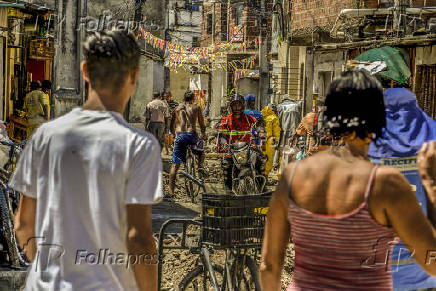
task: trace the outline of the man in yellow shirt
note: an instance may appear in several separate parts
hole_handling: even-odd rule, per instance
[[[46,98],[44,94],[41,90],[42,85],[39,81],[35,81],[31,83],[31,91],[26,96],[24,102],[24,110],[26,113],[28,124],[27,136],[29,137],[38,126],[44,122],[48,120],[48,104]]]
[[[47,120],[50,120],[51,116],[50,111],[50,93],[52,85],[51,81],[48,80],[44,80],[42,83],[42,90],[45,96],[47,103]]]

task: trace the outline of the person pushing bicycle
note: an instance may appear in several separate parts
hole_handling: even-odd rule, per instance
[[[165,198],[171,201],[174,197],[174,191],[177,172],[181,164],[186,162],[187,146],[196,146],[198,143],[201,148],[201,141],[197,132],[197,123],[198,121],[201,131],[201,138],[207,141],[206,128],[201,108],[194,104],[194,93],[191,91],[187,91],[184,95],[184,102],[175,109],[171,122],[171,132],[176,134],[176,136],[172,158],[172,165],[169,178],[169,195]],[[199,171],[204,173],[203,165],[204,157],[204,153],[199,153]]]

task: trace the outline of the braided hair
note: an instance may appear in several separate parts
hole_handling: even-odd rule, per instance
[[[91,85],[97,91],[104,88],[111,88],[116,95],[122,86],[126,78],[128,73],[138,68],[139,64],[140,52],[139,47],[134,36],[126,30],[117,28],[112,30],[95,32],[88,36],[83,46],[84,50],[84,55],[87,66],[88,73]]]

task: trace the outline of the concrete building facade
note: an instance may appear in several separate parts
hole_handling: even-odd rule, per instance
[[[188,47],[196,47],[200,46],[202,31],[202,12],[203,6],[197,1],[192,1],[168,0],[168,33],[167,37],[173,42]],[[183,94],[190,89],[190,83],[193,76],[192,73],[181,68],[179,70],[170,72],[170,89],[175,100],[179,102],[183,100]],[[208,90],[208,88],[202,88],[202,90]]]
[[[53,96],[55,101],[54,116],[60,116],[69,111],[74,107],[82,104],[86,98],[85,84],[80,72],[80,63],[82,59],[82,52],[81,45],[87,31],[93,30],[95,19],[101,25],[101,20],[105,15],[109,18],[124,21],[131,24],[132,29],[136,27],[133,21],[141,22],[143,27],[158,37],[165,37],[167,18],[165,1],[139,1],[93,0],[89,1],[81,0],[67,0],[61,1],[47,0],[35,1],[42,3],[55,10],[56,29],[55,34],[55,55],[53,69]],[[152,92],[164,88],[164,77],[163,60],[159,59],[158,52],[152,50],[143,43],[145,52],[141,60],[140,75],[137,92],[133,96],[126,116],[131,121],[137,121],[142,120],[142,111],[147,101],[151,100]]]
[[[435,9],[419,9],[424,6],[434,6],[436,1],[403,1],[400,7],[395,5],[399,1],[381,0],[377,1],[369,0],[359,1],[349,0],[326,1],[322,0],[310,1],[299,0],[291,1],[284,0],[282,4],[284,8],[287,31],[287,39],[279,44],[278,57],[278,67],[275,71],[279,95],[288,94],[297,99],[303,100],[305,112],[312,111],[314,99],[325,97],[331,81],[346,69],[347,62],[369,49],[384,46],[394,46],[409,52],[412,75],[410,83],[415,88],[418,96],[421,89],[417,86],[420,72],[427,77],[433,68],[426,65],[419,70],[414,64],[419,62],[417,58],[419,54],[424,55],[432,63],[434,56],[429,53],[431,45],[435,43],[435,35],[430,29],[432,18],[436,17]],[[422,91],[435,90],[433,85]],[[420,18],[416,23],[410,20]],[[429,108],[428,113],[433,113]]]
[[[271,34],[272,10],[273,0],[264,1],[265,4],[264,11],[260,1],[222,1],[221,2],[209,1],[204,1],[201,46],[208,46],[217,45],[223,43],[245,43],[246,47],[243,51],[233,52],[229,52],[217,58],[215,62],[219,64],[226,64],[232,61],[236,61],[254,56],[256,57],[255,66],[254,70],[259,70],[260,60],[261,57],[266,59],[267,55],[271,48]],[[211,118],[218,118],[226,107],[227,96],[231,93],[237,92],[244,94],[249,93],[253,93],[257,95],[260,90],[260,79],[241,79],[235,82],[235,75],[233,71],[215,70],[210,73],[211,93]],[[263,20],[265,27],[264,41],[266,54],[259,54],[259,47],[260,29]],[[262,96],[263,105],[269,102],[268,96]],[[268,69],[267,67],[266,78],[268,78]]]

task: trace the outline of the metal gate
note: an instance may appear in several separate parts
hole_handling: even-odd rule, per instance
[[[436,94],[436,66],[418,66],[417,70],[415,91],[417,98],[419,106],[430,116],[436,120],[436,100],[435,102]]]

